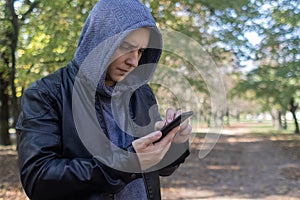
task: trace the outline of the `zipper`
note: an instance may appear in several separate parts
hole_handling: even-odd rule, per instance
[[[142,173],[143,178],[146,191],[147,195],[147,199],[149,200],[154,199],[152,188],[150,183],[148,182],[150,177],[146,174],[144,173]]]

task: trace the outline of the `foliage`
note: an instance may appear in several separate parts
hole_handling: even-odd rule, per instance
[[[258,101],[261,105],[262,110],[269,110],[274,109],[285,111],[289,110],[288,103],[294,97],[297,103],[300,99],[299,87],[300,83],[299,54],[300,41],[299,37],[300,11],[299,3],[295,0],[238,0],[234,1],[216,0],[179,0],[175,1],[165,0],[141,0],[151,11],[160,29],[171,29],[182,33],[191,38],[204,48],[207,57],[199,57],[203,60],[213,59],[224,77],[227,93],[237,84],[231,94],[235,98],[239,96]],[[0,0],[0,50],[1,102],[5,100],[5,94],[10,96],[10,108],[17,108],[13,99],[21,96],[24,89],[35,80],[50,73],[63,66],[72,59],[82,26],[89,12],[97,0],[90,1],[78,0],[45,1],[37,0]],[[203,77],[196,76],[195,70],[189,58],[173,52],[164,51],[162,56],[161,63],[183,73],[194,89],[201,94],[201,102],[206,104],[204,113],[209,114],[210,95]],[[193,48],[188,48],[185,55],[197,55]],[[245,70],[249,63],[253,65],[251,69]],[[13,19],[17,23],[18,29],[14,26]],[[160,88],[154,88],[158,93]],[[173,41],[179,44],[181,41]]]
[[[25,22],[20,39],[20,45],[18,51],[19,60],[18,64],[19,70],[20,85],[22,88],[27,87],[29,83],[56,70],[64,65],[72,59],[83,23],[87,16],[88,12],[96,1],[69,1],[65,0],[63,1],[42,1],[34,11],[32,17]],[[30,79],[27,78],[30,73]]]
[[[300,8],[298,1],[291,1],[283,0],[281,1],[272,1],[254,2],[261,8],[257,8],[259,15],[252,19],[252,29],[259,34],[259,41],[249,49],[251,50],[249,56],[253,61],[256,67],[247,74],[242,76],[240,83],[233,92],[238,93],[251,98],[259,99],[262,110],[267,111],[274,109],[285,112],[285,111],[289,110],[289,103],[292,98],[296,98],[298,102],[300,99],[300,67],[300,55],[299,50],[300,46],[299,29],[300,20],[299,16]]]

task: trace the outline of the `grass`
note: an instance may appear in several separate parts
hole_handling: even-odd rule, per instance
[[[295,126],[293,122],[292,121],[288,121],[287,125],[287,129],[283,129],[279,130],[275,127],[273,126],[272,121],[266,121],[258,122],[253,120],[251,121],[243,121],[239,122],[235,121],[232,120],[229,125],[224,124],[223,128],[225,129],[229,129],[242,128],[248,133],[251,135],[256,136],[266,137],[277,136],[295,136],[296,138],[300,137],[300,135],[299,134],[295,134]],[[201,135],[202,134],[206,134],[201,132],[201,127],[200,127],[200,131],[196,129],[197,134]],[[205,131],[205,127],[207,127],[208,126],[203,123],[201,124]],[[193,125],[193,120],[192,123]]]
[[[249,126],[249,133],[258,136],[270,136],[287,135],[297,135],[294,133],[295,129],[294,124],[289,122],[287,125],[287,129],[283,129],[279,130],[280,129],[275,128],[271,122],[265,121],[266,122],[262,122],[253,124],[253,126]]]

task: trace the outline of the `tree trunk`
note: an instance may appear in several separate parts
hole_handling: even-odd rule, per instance
[[[294,118],[295,126],[295,132],[296,134],[300,134],[299,125],[297,121],[296,113],[294,112],[292,112],[293,118]]]
[[[276,118],[272,111],[268,112],[270,113],[272,120],[272,126],[275,127],[276,122]]]
[[[286,111],[284,111],[283,114],[283,129],[286,130],[287,130],[287,122],[286,115]]]
[[[297,105],[294,101],[294,98],[292,98],[290,102],[290,110],[293,116],[294,121],[295,125],[295,132],[296,134],[300,134],[299,125],[297,120],[296,111],[298,107],[298,103]]]
[[[278,130],[282,130],[283,129],[282,120],[282,112],[280,111],[278,111]]]
[[[226,116],[226,125],[229,126],[230,124],[230,118],[228,117],[230,117],[229,113],[229,109],[227,109],[225,114]]]
[[[11,66],[10,75],[10,84],[12,93],[11,98],[11,106],[13,121],[13,125],[11,126],[15,127],[16,123],[19,113],[19,107],[18,100],[16,94],[15,80],[16,68],[16,58],[15,53],[17,49],[20,25],[19,24],[18,16],[15,11],[14,4],[14,0],[7,0],[6,3],[7,9],[9,10],[11,17],[11,21],[10,19],[13,28],[13,32],[10,39],[11,41],[10,50],[11,48],[11,53],[10,58],[11,56],[11,61],[10,68]]]
[[[240,113],[241,112],[237,111],[236,118],[237,122],[240,122]]]
[[[281,112],[277,110],[273,109],[272,109],[271,113],[270,111],[272,117],[273,123],[273,127],[274,125],[275,129],[280,130],[282,130],[281,116]]]
[[[0,145],[10,145],[11,143],[9,135],[9,125],[8,120],[9,116],[8,101],[9,97],[7,93],[8,83],[3,79],[3,75],[4,74],[0,73],[0,114]]]

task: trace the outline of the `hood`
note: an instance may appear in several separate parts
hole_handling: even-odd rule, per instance
[[[93,155],[98,155],[101,151],[101,162],[105,163],[112,168],[123,170],[129,170],[120,159],[114,160],[116,158],[131,156],[127,151],[121,151],[119,147],[113,147],[105,135],[109,136],[114,135],[121,136],[125,138],[122,143],[126,144],[131,143],[133,136],[140,132],[139,125],[134,122],[131,118],[129,107],[130,98],[134,91],[148,82],[151,78],[157,66],[162,50],[162,37],[150,12],[139,0],[100,0],[94,7],[90,13],[84,25],[74,57],[74,67],[79,68],[74,83],[72,98],[72,109],[74,122],[80,138],[87,148]],[[150,30],[150,39],[147,47],[143,53],[138,66],[112,88],[105,85],[105,77],[107,69],[116,50],[128,34],[141,27],[148,27]],[[154,113],[156,105],[152,105],[149,109],[149,115],[152,121],[147,126],[143,126],[143,131],[147,128],[153,130],[155,120]],[[100,127],[97,114],[101,115],[99,119],[105,119],[107,128]],[[135,169],[130,162],[130,169],[139,170],[139,164]],[[95,112],[96,105],[100,106],[99,112]],[[120,127],[118,131],[113,130],[113,127]],[[111,148],[116,148],[116,150],[111,151]],[[104,95],[110,98],[103,98]],[[136,154],[132,156],[136,159]],[[97,103],[101,101],[102,105]]]
[[[93,85],[103,85],[107,68],[115,51],[127,35],[131,32],[142,27],[149,27],[151,31],[150,39],[148,47],[144,52],[138,67],[134,70],[123,80],[121,85],[133,87],[136,85],[140,85],[149,81],[156,67],[160,57],[162,49],[162,42],[161,35],[151,14],[148,8],[139,1],[137,0],[100,0],[94,7],[90,13],[84,25],[74,57],[74,61],[78,65],[80,70],[79,76],[81,76],[92,81]]]

